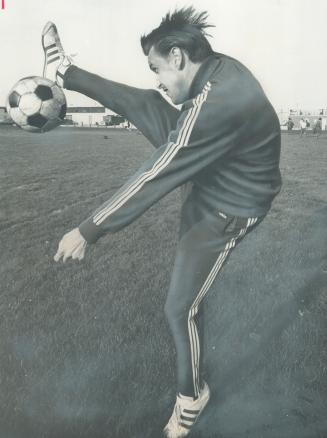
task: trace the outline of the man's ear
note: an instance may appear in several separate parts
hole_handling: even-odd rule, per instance
[[[170,50],[170,54],[171,60],[173,63],[173,64],[177,70],[183,70],[185,65],[185,55],[183,51],[178,47],[174,47]]]

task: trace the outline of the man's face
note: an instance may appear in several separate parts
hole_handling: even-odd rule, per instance
[[[181,104],[187,100],[189,95],[189,82],[187,79],[184,66],[183,54],[180,49],[176,48],[169,53],[167,57],[164,57],[155,51],[154,47],[152,47],[149,52],[148,59],[149,67],[157,76],[159,84],[159,88],[163,90],[175,105]]]

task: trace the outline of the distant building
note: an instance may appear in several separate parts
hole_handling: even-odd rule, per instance
[[[120,125],[126,123],[126,119],[123,117],[109,112],[105,107],[99,106],[92,106],[88,107],[84,106],[68,106],[65,119],[66,121],[65,125],[70,124],[77,126],[89,127],[104,126],[115,126]]]
[[[121,116],[112,114],[104,116],[103,119],[105,123],[106,126],[117,126],[123,124],[127,123],[126,122],[125,118]]]
[[[103,125],[105,124],[103,118],[106,112],[106,108],[101,106],[85,107],[78,106],[74,107],[67,107],[66,115],[65,119],[67,120],[68,124],[72,124],[80,126],[92,126]]]

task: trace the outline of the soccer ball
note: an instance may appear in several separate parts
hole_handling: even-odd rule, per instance
[[[48,131],[56,127],[62,123],[66,114],[66,99],[62,90],[58,85],[46,78],[35,76],[22,79],[16,83],[8,95],[7,106],[8,113],[14,122],[23,129],[30,132],[41,133]]]

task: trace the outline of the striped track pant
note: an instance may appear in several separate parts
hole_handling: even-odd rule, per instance
[[[171,282],[165,307],[166,314],[176,346],[177,354],[177,370],[178,390],[181,394],[197,397],[201,389],[201,367],[202,360],[201,349],[203,333],[203,326],[204,319],[202,302],[230,253],[241,239],[260,222],[262,218],[241,218],[224,214],[220,215],[218,211],[210,215],[207,211],[201,219],[188,225],[186,231],[182,233],[178,246]],[[183,219],[190,222],[190,217]],[[202,213],[194,215],[198,217]]]

